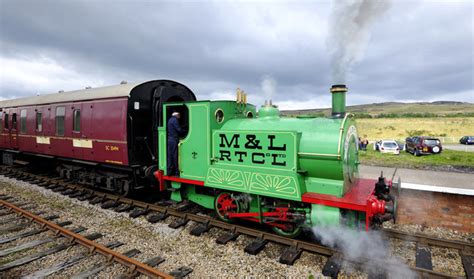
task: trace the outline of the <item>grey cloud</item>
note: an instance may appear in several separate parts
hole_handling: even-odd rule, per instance
[[[206,98],[217,92],[233,90],[238,86],[259,98],[262,94],[261,81],[264,76],[271,76],[276,82],[276,101],[285,101],[326,98],[330,84],[331,69],[325,43],[328,18],[330,14],[330,3],[305,1],[256,4],[249,2],[221,2],[199,1],[195,2],[113,1],[12,1],[0,0],[0,56],[4,58],[33,61],[41,57],[51,58],[62,66],[86,77],[93,76],[107,84],[116,83],[123,79],[134,81],[155,78],[171,78],[185,83],[201,97]],[[416,3],[396,1],[374,29],[364,57],[349,74],[347,84],[354,92],[367,97],[348,101],[353,104],[381,93],[390,95],[394,101],[412,99],[413,95],[423,91],[444,97],[449,92],[466,92],[466,101],[472,101],[473,83],[473,56],[472,3],[444,3],[422,2]],[[11,85],[9,80],[0,79],[0,93],[1,97],[33,95],[46,89],[25,92]],[[419,97],[419,99],[434,99],[432,95]]]

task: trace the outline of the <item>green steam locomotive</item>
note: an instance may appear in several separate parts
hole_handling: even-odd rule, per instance
[[[279,234],[291,237],[298,235],[303,228],[317,226],[347,226],[367,230],[393,218],[397,203],[390,192],[393,183],[381,176],[378,180],[360,179],[358,175],[358,138],[356,124],[352,114],[345,113],[345,101],[347,89],[345,85],[335,85],[331,87],[332,99],[332,116],[323,118],[305,117],[292,118],[281,117],[278,109],[269,102],[256,111],[256,106],[247,103],[245,94],[238,89],[236,101],[199,101],[168,103],[164,105],[163,119],[168,119],[173,112],[181,112],[181,124],[188,127],[186,135],[179,141],[179,176],[172,176],[167,173],[167,141],[167,124],[164,120],[158,129],[159,145],[159,166],[155,174],[161,191],[169,191],[173,201],[187,200],[215,211],[219,218],[226,221],[243,220],[269,225]]]

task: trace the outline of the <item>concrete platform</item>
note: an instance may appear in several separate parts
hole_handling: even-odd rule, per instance
[[[395,178],[401,177],[402,185],[402,189],[410,189],[424,191],[448,193],[474,196],[474,174],[468,173],[460,173],[424,170],[408,169],[398,168]],[[379,167],[363,165],[359,166],[360,178],[368,178],[375,179],[379,176],[381,171],[382,171],[387,178],[391,179],[395,168],[389,167]]]

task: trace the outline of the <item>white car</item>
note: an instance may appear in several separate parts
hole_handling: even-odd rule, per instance
[[[382,153],[391,153],[397,155],[401,154],[400,153],[400,148],[398,144],[395,140],[382,140],[376,143],[376,146],[377,144],[376,150],[378,150]]]

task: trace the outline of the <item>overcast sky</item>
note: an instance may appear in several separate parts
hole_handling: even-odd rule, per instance
[[[269,97],[283,109],[330,107],[329,88],[333,82],[331,75],[330,44],[332,1],[247,1],[239,2],[217,1],[100,1],[0,0],[0,98],[12,98],[70,90],[116,84],[123,80],[134,82],[156,79],[171,79],[184,83],[194,91],[199,99],[235,99],[235,88],[240,87],[249,94],[248,101],[260,105]],[[350,91],[347,97],[348,104],[358,104],[389,101],[423,101],[448,100],[474,102],[474,6],[473,1],[403,1],[397,0],[372,23],[369,42],[345,79]]]

